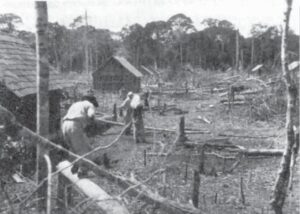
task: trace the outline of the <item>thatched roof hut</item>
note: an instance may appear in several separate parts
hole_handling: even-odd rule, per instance
[[[0,104],[12,111],[22,123],[33,130],[35,130],[36,126],[36,90],[37,86],[36,79],[36,58],[35,51],[30,46],[20,39],[16,37],[2,33],[0,33],[0,76],[1,80],[0,85]],[[50,71],[50,79],[49,86],[50,90],[49,95],[50,117],[50,132],[59,129],[60,111],[60,89],[68,85],[68,82],[64,81],[56,71],[51,68]]]

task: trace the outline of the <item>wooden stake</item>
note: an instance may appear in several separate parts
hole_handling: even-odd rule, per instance
[[[72,203],[72,188],[71,184],[63,175],[59,173],[58,176],[58,182],[57,197],[57,201],[56,203],[57,205],[60,209],[60,213],[67,213],[68,204],[69,205],[73,204]]]
[[[187,183],[188,175],[188,162],[186,162],[185,169],[185,183]]]
[[[194,174],[193,189],[193,193],[192,197],[193,205],[197,208],[198,208],[199,200],[199,196],[200,180],[200,174],[198,170],[194,170]]]
[[[218,202],[218,193],[216,191],[214,199],[215,204],[219,203]]]
[[[37,68],[37,127],[37,134],[44,136],[48,136],[49,128],[49,100],[48,96],[49,84],[49,66],[47,56],[48,58],[48,50],[47,31],[48,23],[47,2],[43,1],[38,1],[34,3],[37,15],[36,22],[36,46]],[[43,179],[47,177],[47,170],[46,164],[44,160],[44,155],[48,153],[45,147],[39,144],[37,146],[37,160],[36,164],[37,176],[37,183],[39,184]],[[45,182],[38,192],[38,197],[42,199],[38,201],[38,210],[41,212],[47,209],[46,201],[47,191],[47,186]]]
[[[111,120],[116,121],[117,121],[117,107],[116,102],[113,106],[113,119]]]
[[[243,186],[243,177],[241,177],[240,180],[240,197],[242,198],[240,198],[243,205],[245,205],[245,198]]]
[[[144,150],[144,166],[148,165],[147,164],[147,152],[148,151]]]
[[[201,148],[200,146],[200,153],[199,151],[200,155],[200,159],[199,168],[199,173],[201,174],[205,174],[205,146],[204,144]]]

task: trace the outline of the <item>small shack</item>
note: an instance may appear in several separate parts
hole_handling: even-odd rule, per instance
[[[124,58],[117,56],[113,56],[106,61],[101,67],[92,74],[93,78],[93,86],[95,90],[100,90],[110,92],[116,92],[121,89],[125,89],[127,91],[139,92],[141,88],[141,78],[143,77],[142,73],[138,70]]]
[[[0,104],[11,111],[22,124],[32,130],[36,132],[36,92],[37,88],[36,79],[36,56],[34,50],[30,48],[28,44],[16,37],[4,33],[0,33]],[[56,132],[60,127],[60,110],[61,88],[63,88],[67,82],[63,81],[59,74],[54,71],[54,69],[50,69],[49,100],[49,113],[50,111],[49,120],[49,132],[52,134]]]

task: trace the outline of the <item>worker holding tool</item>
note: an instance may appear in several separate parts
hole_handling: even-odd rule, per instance
[[[124,121],[125,125],[129,124],[132,120],[132,117],[133,109],[130,105],[131,101],[132,100],[134,95],[133,92],[129,91],[126,98],[120,106],[119,109],[124,110],[126,110],[126,113],[124,117]],[[125,131],[124,135],[130,135],[131,125],[129,125]]]
[[[84,155],[92,150],[90,143],[85,130],[87,126],[91,125],[91,124],[95,123],[95,113],[98,106],[98,102],[94,96],[89,95],[87,96],[83,96],[81,100],[72,104],[67,113],[63,119],[62,124],[62,130],[63,136],[65,143],[69,148],[73,152],[80,156]],[[79,163],[75,163],[71,170],[73,174],[79,170],[78,176],[86,176],[88,169],[88,164],[82,161],[77,162]],[[85,157],[93,161],[99,165],[103,163],[103,158],[98,155],[93,153]]]
[[[125,107],[127,111],[124,119],[125,125],[126,125],[132,122],[133,128],[133,133],[134,141],[137,143],[144,143],[146,142],[144,134],[143,112],[143,106],[142,101],[140,95],[135,93],[129,92],[127,95],[127,97],[123,102],[120,107],[121,109]],[[126,130],[125,134],[130,134],[130,130],[131,126],[130,124],[129,126]]]

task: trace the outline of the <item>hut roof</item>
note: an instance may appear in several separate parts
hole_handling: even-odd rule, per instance
[[[27,95],[34,94],[36,93],[37,84],[36,83],[36,56],[34,50],[30,46],[20,39],[16,37],[6,34],[0,32],[0,77],[5,86],[19,97],[23,97]],[[52,68],[50,68],[50,73],[49,90],[54,90],[63,88],[68,83],[61,78],[59,74]]]
[[[288,67],[290,71],[292,71],[298,68],[299,68],[300,64],[300,61],[295,61],[291,63],[290,63]]]
[[[260,65],[256,65],[251,71],[253,72],[257,71],[263,67],[263,64],[258,64]]]
[[[131,73],[137,77],[141,77],[143,76],[141,72],[139,71],[131,64],[123,57],[117,56],[113,56],[113,60],[114,59],[118,62]]]
[[[143,74],[150,75],[154,75],[154,73],[148,68],[142,65],[142,67],[141,65],[142,69],[146,72],[143,72]]]

